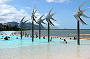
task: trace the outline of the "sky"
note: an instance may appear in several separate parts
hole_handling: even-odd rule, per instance
[[[30,20],[27,22],[31,22],[31,18],[29,17],[31,17],[32,9],[36,9],[37,11],[36,15],[37,17],[36,21],[37,19],[38,21],[38,18],[42,15],[47,15],[47,14],[52,7],[53,9],[51,13],[55,12],[54,13],[56,14],[52,17],[57,21],[52,21],[55,25],[56,26],[51,26],[51,28],[67,29],[76,29],[77,27],[77,21],[74,17],[73,14],[77,8],[81,5],[81,3],[85,1],[86,0],[0,0],[0,23],[11,22],[13,21],[20,22],[21,19],[25,16],[27,17],[23,20]],[[80,17],[89,25],[82,25],[82,23],[80,23],[80,28],[83,29],[90,29],[90,18],[88,18]],[[90,7],[90,0],[87,0],[83,7],[81,8],[82,10],[88,7]],[[85,15],[90,16],[90,9],[89,9],[85,12],[84,13]],[[44,24],[45,27],[47,27],[47,24]],[[46,21],[43,22],[47,23]]]

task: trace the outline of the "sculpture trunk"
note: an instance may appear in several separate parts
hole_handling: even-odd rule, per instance
[[[32,19],[32,43],[34,40],[34,23]],[[34,19],[34,18],[33,17],[33,19]]]
[[[41,23],[39,23],[39,40],[41,37]]]
[[[77,44],[80,45],[80,24],[78,20],[77,23]]]
[[[48,21],[48,42],[50,42],[50,26]]]
[[[21,40],[22,38],[22,27],[21,30],[21,34],[20,32],[21,36]]]

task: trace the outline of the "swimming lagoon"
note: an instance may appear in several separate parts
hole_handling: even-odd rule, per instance
[[[81,41],[81,45],[79,46],[77,45],[77,41],[75,40],[69,39],[65,39],[67,40],[67,44],[65,44],[63,39],[59,39],[53,38],[51,42],[48,43],[48,39],[46,38],[47,39],[40,38],[42,39],[34,38],[34,42],[32,42],[32,38],[30,37],[24,37],[24,35],[22,40],[20,37],[21,36],[9,36],[10,37],[9,40],[6,40],[2,39],[6,36],[7,36],[9,35],[0,35],[0,59],[90,59],[90,52],[89,54],[90,48],[90,40],[85,39],[79,40]],[[18,37],[18,39],[16,38]]]

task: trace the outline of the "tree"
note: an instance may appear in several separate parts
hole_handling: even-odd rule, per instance
[[[83,10],[80,10],[83,5],[85,4],[86,0],[78,7],[73,16],[77,19],[77,37],[78,35],[77,40],[77,44],[80,45],[80,22],[83,24],[87,25],[81,18],[80,16],[82,16],[86,18],[90,18],[90,17],[89,17],[84,14],[83,13],[89,8],[90,8],[90,7],[89,7]]]
[[[36,10],[35,11],[33,8],[31,17],[32,21],[32,43],[34,40],[34,20],[36,22],[35,18],[38,18],[35,16]]]
[[[38,19],[37,24],[39,24],[39,40],[41,37],[41,26],[43,26],[42,23],[45,24],[43,21],[46,20],[41,18],[45,15],[43,15]]]
[[[52,17],[54,14],[55,13],[50,14],[53,8],[52,9],[51,8],[49,12],[46,17],[47,18],[45,18],[48,24],[48,42],[50,42],[50,25],[54,26],[54,24],[50,21],[52,20],[57,21]]]
[[[25,15],[21,20],[19,26],[21,33],[20,31],[21,37],[22,40],[22,33],[25,28],[25,25],[28,20],[24,21],[23,20],[25,19]]]

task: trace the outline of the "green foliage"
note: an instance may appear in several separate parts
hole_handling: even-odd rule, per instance
[[[16,25],[14,26],[3,25],[0,27],[0,31],[17,31],[21,29],[17,26]]]

